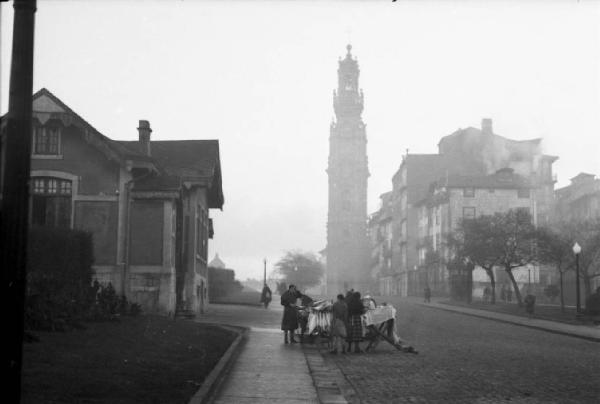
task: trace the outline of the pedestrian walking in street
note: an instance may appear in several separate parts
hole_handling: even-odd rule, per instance
[[[281,304],[284,308],[281,328],[284,332],[284,344],[293,343],[298,343],[294,338],[294,333],[298,326],[298,314],[296,308],[296,301],[299,296],[295,286],[291,284],[288,289],[281,297]]]
[[[337,294],[337,301],[333,304],[332,311],[332,316],[331,335],[333,340],[332,343],[333,346],[330,352],[333,354],[337,354],[339,349],[344,355],[346,352],[345,346],[343,340],[347,337],[346,326],[348,319],[348,310],[343,294]]]
[[[261,293],[261,298],[260,302],[263,303],[265,309],[269,307],[268,306],[272,299],[272,293],[270,289],[266,283],[265,283]]]
[[[427,285],[424,289],[424,300],[427,304],[428,303],[430,302],[431,294],[431,290],[429,286]]]
[[[508,301],[507,300],[506,289],[506,285],[503,284],[501,290],[500,294],[501,296],[501,300],[504,302]]]
[[[359,344],[363,337],[363,329],[361,316],[366,312],[362,302],[360,292],[354,292],[349,298],[347,302],[348,310],[348,320],[347,333],[348,351],[351,350],[352,343],[354,343],[354,353],[361,353],[362,351]]]
[[[507,302],[510,303],[512,302],[512,290],[511,288],[507,288],[506,293]]]

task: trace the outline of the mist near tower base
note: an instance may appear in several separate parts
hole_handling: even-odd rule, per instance
[[[339,93],[338,58],[345,59],[349,42],[360,66],[360,88],[364,89],[364,109],[361,116],[365,126],[369,176],[366,197],[366,214],[378,209],[380,195],[391,189],[391,180],[406,153],[437,153],[439,140],[461,128],[480,128],[482,118],[493,118],[493,132],[517,141],[541,138],[540,153],[559,156],[552,169],[558,174],[557,188],[565,185],[580,172],[600,173],[598,138],[600,131],[600,67],[599,2],[572,1],[470,2],[182,2],[96,1],[38,1],[36,19],[34,91],[46,86],[102,133],[116,140],[136,140],[138,119],[151,120],[154,140],[219,139],[225,203],[223,211],[212,212],[215,234],[209,245],[209,258],[217,252],[240,279],[262,278],[263,258],[267,257],[268,273],[287,250],[296,249],[318,252],[326,248],[330,189],[328,169],[332,120],[340,126],[333,104],[332,89]],[[12,3],[1,3],[1,58],[3,66],[9,66],[13,16]],[[5,114],[8,104],[8,68],[0,71],[0,111]],[[511,152],[501,148],[482,161],[493,172],[502,153]]]

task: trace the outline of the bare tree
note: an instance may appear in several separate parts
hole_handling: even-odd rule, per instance
[[[594,278],[600,277],[600,219],[596,220],[563,222],[556,224],[556,231],[560,233],[565,243],[568,243],[563,247],[571,250],[570,255],[574,260],[574,255],[571,249],[576,241],[581,247],[581,251],[579,259],[579,273],[584,284],[585,298],[589,297],[592,293],[592,285]]]
[[[501,248],[495,235],[497,223],[496,217],[486,215],[471,219],[461,219],[455,232],[449,236],[447,242],[456,257],[470,261],[473,265],[481,267],[489,277],[492,291],[491,302],[495,305],[495,294],[496,282],[493,268],[499,264],[500,257],[498,253]]]
[[[563,280],[565,272],[572,269],[574,265],[574,256],[571,247],[572,240],[569,235],[559,230],[567,225],[565,223],[551,227],[543,227],[538,229],[538,258],[540,262],[554,266],[559,274],[559,283],[561,311],[564,311],[564,282]]]
[[[519,306],[523,304],[522,297],[513,274],[514,269],[528,265],[537,262],[536,249],[537,231],[532,221],[531,215],[527,211],[517,209],[502,213],[496,213],[493,218],[494,223],[492,236],[495,240],[494,245],[499,246],[498,255],[498,262],[504,269],[512,283]]]

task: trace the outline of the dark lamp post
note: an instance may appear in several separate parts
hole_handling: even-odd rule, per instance
[[[581,252],[581,247],[576,241],[572,249],[575,255],[576,273],[576,311],[578,315],[581,313],[580,296],[580,292],[579,269],[579,256]]]

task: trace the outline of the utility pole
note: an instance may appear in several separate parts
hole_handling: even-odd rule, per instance
[[[0,215],[0,264],[3,274],[6,315],[9,319],[6,334],[8,341],[4,344],[5,354],[5,365],[8,371],[5,394],[9,397],[16,397],[16,402],[20,402],[21,384],[22,346],[24,322],[24,311],[26,272],[26,258],[28,223],[28,213],[32,115],[34,33],[34,19],[36,8],[36,0],[14,0],[14,9],[12,57],[9,96],[9,108],[6,117],[5,150],[3,150],[4,162],[3,182]]]

